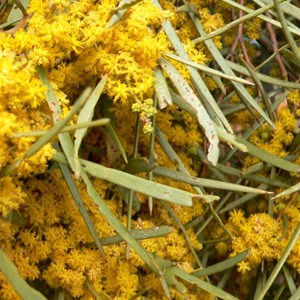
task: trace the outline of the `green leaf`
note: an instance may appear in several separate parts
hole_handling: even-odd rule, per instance
[[[266,162],[279,168],[287,171],[296,173],[300,171],[300,166],[299,166],[284,159],[267,152],[255,146],[249,142],[241,138],[237,137],[236,139],[239,143],[243,144],[247,147],[249,154],[250,154]]]
[[[229,123],[212,95],[198,72],[194,67],[187,66],[188,71],[189,70],[193,84],[195,87],[199,95],[211,118],[217,123],[223,124],[226,129],[231,133],[233,132]],[[189,60],[190,59],[178,37],[176,32],[169,20],[165,20],[162,24],[164,30],[178,55],[184,59]],[[159,8],[162,9],[158,1],[159,0],[152,0],[152,3]]]
[[[159,227],[144,229],[133,229],[129,231],[129,232],[134,239],[139,240],[147,239],[152,238],[157,238],[162,237],[172,232],[172,227],[166,226],[159,226]],[[103,245],[108,245],[120,243],[124,241],[124,239],[119,235],[114,235],[116,236],[109,237],[101,240],[101,241]]]
[[[202,178],[194,177],[188,175],[182,172],[180,172],[164,167],[157,166],[152,172],[157,176],[163,176],[178,181],[184,182],[194,186],[206,187],[210,188],[226,190],[232,190],[236,192],[254,193],[259,194],[266,194],[270,192],[263,190],[250,187],[231,183],[214,180]]]
[[[107,27],[110,28],[113,26],[123,17],[127,10],[127,7],[129,7],[133,1],[131,0],[121,0],[117,8],[114,8],[113,11],[115,11],[110,20],[108,23]]]
[[[272,105],[271,110],[273,112],[277,109],[282,102],[285,101],[285,100],[289,93],[289,91],[284,91],[286,92],[282,92],[280,95],[276,97],[276,99]],[[246,140],[248,139],[253,132],[259,128],[263,121],[263,120],[262,116],[259,121],[259,122],[254,123],[250,128],[243,133],[242,137]],[[233,149],[231,150],[230,150],[223,161],[223,163],[227,162],[233,156],[237,149]]]
[[[300,64],[295,57],[294,53],[291,51],[287,49],[282,49],[281,53],[282,53],[284,57],[287,61],[287,62],[291,62],[292,63],[298,67],[300,68]]]
[[[214,165],[216,165],[219,157],[219,140],[215,128],[211,119],[206,110],[189,85],[182,76],[170,62],[163,58],[160,58],[159,62],[164,71],[167,73],[173,84],[177,89],[179,93],[187,104],[188,104],[193,108],[196,113],[197,120],[204,131],[205,135],[209,142],[208,154],[207,156],[209,161]]]
[[[205,268],[199,271],[193,272],[192,275],[199,277],[199,276],[210,275],[218,273],[226,270],[233,267],[245,259],[249,256],[250,252],[246,250],[240,253],[233,257],[231,257],[222,261],[221,262]]]
[[[85,104],[81,109],[78,115],[77,121],[77,125],[81,123],[87,122],[91,121],[94,115],[94,110],[97,103],[105,86],[107,80],[107,76],[106,74],[98,84],[89,97]],[[74,145],[74,149],[75,155],[78,155],[78,153],[82,140],[87,132],[87,128],[81,128],[83,129],[78,129],[75,131],[74,138],[75,138]]]
[[[296,290],[294,294],[293,292],[293,295],[287,300],[299,300],[300,298],[300,285]]]
[[[23,226],[27,224],[27,219],[22,216],[17,210],[11,210],[8,215],[4,218],[2,218],[6,221],[11,223],[12,224],[16,224],[20,226]]]
[[[37,68],[37,72],[40,79],[47,88],[46,95],[46,99],[48,103],[48,105],[52,113],[54,123],[55,123],[59,122],[61,114],[62,114],[61,108],[58,100],[55,94],[49,81],[45,70],[42,66],[38,66]],[[61,146],[71,168],[74,173],[76,166],[74,158],[74,145],[69,133],[60,133],[58,135],[60,142]]]
[[[114,128],[115,128],[115,120],[114,115],[111,110],[112,104],[112,100],[107,97],[104,96],[103,99],[100,104],[101,112],[102,112],[104,117],[110,119],[110,124],[107,125],[106,128],[107,133],[112,142],[121,155],[125,163],[129,163],[127,158],[126,153],[116,132]]]
[[[283,283],[278,289],[275,295],[274,296],[273,300],[281,300],[282,298],[282,294],[286,287],[286,283]],[[298,300],[300,298],[298,297],[296,298],[292,299],[294,300]],[[290,297],[289,300],[291,299]],[[299,290],[300,292],[300,289]]]
[[[91,88],[86,88],[80,96],[76,102],[68,115],[65,119],[60,120],[50,129],[34,143],[31,146],[19,159],[10,165],[9,165],[0,171],[0,177],[5,176],[9,174],[13,171],[27,158],[31,157],[36,153],[54,137],[74,116],[80,109],[86,101],[91,92]]]
[[[274,199],[284,196],[297,192],[300,190],[300,183],[298,183],[292,186],[280,193],[273,197],[272,199]]]
[[[147,173],[151,171],[155,168],[155,163],[149,163],[151,162],[147,159],[142,157],[137,157],[129,160],[127,165],[125,167],[124,172],[134,175],[139,173],[143,173],[145,172]]]
[[[225,86],[222,81],[220,77],[216,75],[206,74],[207,76],[208,77],[212,79],[223,94],[226,95],[226,90]]]
[[[130,246],[139,255],[141,259],[145,261],[145,262],[152,271],[157,274],[161,274],[161,271],[159,267],[153,263],[153,261],[151,257],[131,235],[123,225],[119,219],[115,216],[109,208],[106,203],[99,195],[92,184],[84,170],[80,173],[87,187],[87,191],[89,195],[98,206],[101,214],[105,216],[105,217],[109,223],[114,229]]]
[[[169,53],[163,53],[163,55],[174,60],[182,63],[189,66],[193,67],[202,71],[208,74],[215,75],[229,80],[232,81],[238,82],[249,85],[254,85],[253,83],[249,81],[242,78],[224,73],[209,67],[205,65],[199,64],[192,61],[187,60],[173,54]]]
[[[290,30],[291,29],[288,25],[287,21],[285,17],[281,7],[279,4],[280,4],[279,0],[274,0],[274,4],[278,15],[278,19],[279,19],[282,26],[282,30],[285,37],[290,46],[291,49],[298,64],[300,64],[300,52],[297,44],[293,37],[293,36]]]
[[[85,171],[91,175],[100,179],[107,180],[111,182],[150,196],[173,203],[178,204],[185,206],[192,206],[192,197],[201,198],[202,196],[194,194],[158,183],[141,178],[121,171],[105,167],[98,164],[81,159],[82,166]]]
[[[101,80],[93,91],[84,105],[81,109],[78,115],[77,124],[84,122],[88,122],[91,121],[94,115],[94,110],[97,103],[105,86],[107,79],[107,75],[105,75]],[[83,128],[81,129],[77,129],[75,132],[74,137],[75,139],[74,144],[74,148],[75,156],[74,154],[75,166],[75,176],[77,177],[79,176],[80,168],[80,164],[78,161],[78,154],[81,143],[84,137],[87,132],[87,128]]]
[[[236,82],[232,81],[232,84],[234,87],[241,100],[247,108],[254,118],[256,118],[256,113],[252,110],[255,109],[274,129],[274,124],[247,90],[241,83]],[[225,73],[232,76],[236,76],[229,65],[212,40],[205,40],[205,44],[210,51],[217,64],[218,64],[223,71]],[[190,15],[192,20],[200,35],[203,36],[205,35],[205,31],[199,19],[195,15]]]
[[[75,202],[85,222],[87,227],[95,242],[97,246],[103,257],[105,257],[104,249],[103,248],[99,237],[94,226],[86,208],[84,204],[80,194],[75,183],[71,173],[68,167],[62,163],[58,163],[62,173],[70,191]],[[57,149],[58,145],[56,145]]]
[[[118,6],[118,7],[112,9],[113,11],[117,11],[129,8],[129,7],[133,6],[142,1],[143,0],[132,0],[130,1],[121,1],[119,5]]]
[[[243,152],[248,152],[248,148],[244,145],[238,142],[236,137],[234,135],[227,132],[221,127],[216,124],[214,124],[216,130],[218,135],[219,139],[231,145],[236,147],[238,149]]]
[[[17,22],[21,20],[22,19],[17,19],[16,21],[8,22],[6,22],[2,24],[0,24],[0,29],[4,29],[10,27],[17,25]]]
[[[264,88],[262,83],[256,74],[256,73],[246,61],[241,57],[240,56],[240,61],[244,66],[247,69],[256,85],[256,86],[260,92],[261,96],[263,100],[264,106],[266,108],[268,115],[273,122],[275,120],[271,111],[271,106],[270,101],[266,92]]]
[[[17,0],[19,1],[14,1],[15,4],[13,6],[9,15],[7,19],[7,22],[12,23],[19,22],[17,21],[21,20],[26,13],[26,10],[29,4],[29,0]]]
[[[289,185],[283,181],[262,176],[263,175],[248,174],[241,171],[241,170],[226,166],[227,165],[218,164],[213,168],[218,170],[223,173],[235,176],[241,178],[253,181],[256,181],[260,183],[264,183],[270,186],[282,187],[287,188],[285,187],[289,187]]]
[[[87,100],[91,92],[91,88],[86,88],[75,103],[69,114],[68,114],[66,118],[59,121],[50,129],[48,130],[46,134],[39,138],[28,150],[24,155],[24,158],[27,158],[35,154],[42,147],[47,143],[70,121],[81,108]]]
[[[194,14],[199,15],[199,12],[196,6],[193,4],[186,2],[185,3],[185,4],[177,8],[177,12],[193,13]]]
[[[141,207],[141,203],[140,202],[134,192],[133,194],[132,191],[122,186],[120,186],[118,187],[121,193],[124,200],[127,205],[130,204],[130,199],[132,196],[132,207],[135,211],[139,211]]]
[[[291,294],[295,293],[296,289],[296,285],[294,281],[293,277],[288,268],[285,264],[283,267],[283,272]]]
[[[128,163],[128,161],[125,150],[124,149],[119,138],[112,125],[110,123],[106,125],[106,127],[107,131],[111,139],[121,155],[125,163]]]
[[[47,300],[47,298],[45,297],[40,293],[36,290],[31,287],[20,275],[14,263],[6,256],[5,252],[1,249],[0,250],[0,269],[10,283],[16,290],[19,295],[25,300]]]
[[[263,82],[268,83],[279,86],[292,89],[300,89],[300,83],[296,82],[292,82],[279,79],[273,77],[257,72],[256,71],[256,76]],[[250,74],[246,68],[240,65],[235,63],[228,60],[226,60],[226,62],[229,66],[229,67],[238,72],[246,76],[250,76]]]
[[[300,8],[294,5],[293,5],[287,1],[284,1],[280,6],[283,12],[287,14],[288,14],[296,19],[300,20]],[[268,2],[270,2],[269,0]]]
[[[250,193],[248,194],[246,194],[241,197],[239,197],[236,201],[230,202],[223,208],[219,211],[219,214],[222,214],[239,206],[240,206],[253,199],[256,198],[256,194]],[[260,184],[259,187],[261,189],[265,189],[267,186],[263,184]]]
[[[156,68],[154,72],[155,82],[155,89],[158,101],[159,108],[162,109],[166,107],[167,105],[171,105],[172,103],[172,98],[169,91],[165,76],[164,76],[162,71],[158,68]]]
[[[54,119],[54,123],[55,123],[59,120],[62,113],[59,103],[59,102],[56,96],[48,79],[47,74],[45,70],[42,66],[37,66],[36,68],[38,75],[39,78],[42,82],[47,88],[46,95],[46,99],[48,103],[50,109],[52,113]]]
[[[226,292],[219,288],[194,276],[191,275],[177,268],[174,268],[173,274],[177,276],[186,281],[187,281],[192,284],[195,284],[202,289],[222,299],[229,300],[239,300],[239,299]]]
[[[110,121],[111,120],[107,118],[103,118],[101,119],[89,122],[85,122],[74,125],[66,126],[59,131],[61,133],[74,131],[78,129],[85,128],[89,128],[94,127],[103,126],[109,123]],[[24,132],[14,133],[13,136],[15,138],[27,137],[32,136],[41,136],[48,132],[46,131],[48,130],[33,130],[35,131]]]
[[[247,20],[251,19],[256,16],[261,19],[277,27],[282,28],[282,27],[281,23],[276,20],[275,20],[264,15],[264,13],[274,7],[274,3],[273,1],[268,4],[264,4],[263,7],[259,8],[260,9],[253,10],[248,7],[231,0],[222,0],[222,1],[248,13],[248,14],[234,21],[219,29],[218,29],[207,35],[198,39],[197,38],[197,42],[201,42],[204,38],[205,39],[211,38],[222,33],[235,26]],[[291,32],[299,36],[300,36],[300,30],[296,27],[291,27],[290,25],[289,29]],[[281,0],[278,2],[286,2],[285,0]]]

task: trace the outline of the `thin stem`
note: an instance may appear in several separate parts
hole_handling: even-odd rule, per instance
[[[266,23],[266,27],[270,37],[273,53],[277,53],[275,56],[275,58],[277,62],[280,69],[281,73],[285,79],[286,80],[288,80],[288,74],[287,72],[281,56],[279,52],[278,51],[278,44],[276,35],[273,28],[272,24],[268,23]],[[268,12],[266,12],[266,15],[271,18],[272,18],[271,14]]]
[[[139,116],[137,116],[136,127],[135,136],[133,153],[132,158],[136,158],[138,153],[138,146],[139,142],[140,130],[141,124]],[[127,230],[130,231],[131,229],[131,220],[132,212],[133,194],[133,190],[130,190],[129,195],[128,203],[127,222]],[[125,255],[127,260],[129,259],[130,251],[130,247],[128,243],[127,242],[126,249],[126,253]]]
[[[175,213],[167,203],[163,201],[160,201],[161,205],[165,208],[176,223],[182,232],[189,247],[197,263],[200,268],[204,268],[203,267],[199,258],[195,250],[192,245],[190,238],[185,228],[178,217]],[[209,278],[206,275],[205,277],[208,282],[210,282]]]
[[[153,131],[151,135],[150,144],[149,162],[150,164],[154,164],[156,160],[155,155],[155,139],[156,121],[156,115],[153,115],[152,120]],[[153,197],[151,196],[149,196],[148,200],[148,204],[150,216],[152,215],[153,209]],[[156,95],[154,98],[154,107],[156,110],[157,106],[157,104],[158,100]],[[153,179],[153,171],[150,171],[149,174],[148,178],[152,181]]]
[[[281,3],[277,0],[274,0],[274,5],[278,14],[278,17],[282,26],[282,29],[287,41],[290,45],[292,51],[295,57],[295,58],[298,62],[300,65],[300,52],[296,43],[288,27],[287,22],[281,9],[279,4]]]
[[[101,119],[89,122],[85,122],[73,125],[67,126],[63,128],[59,131],[59,133],[70,132],[77,130],[77,129],[88,128],[96,127],[108,124],[110,121],[110,119],[106,118]],[[48,132],[48,130],[35,130],[37,131],[24,132],[14,133],[13,136],[14,138],[29,137],[35,137],[42,136]]]
[[[228,54],[227,53],[226,59],[230,60],[234,60],[234,57],[236,53],[236,50],[240,41],[242,40],[243,36],[243,24],[245,23],[240,23],[238,26],[238,32],[233,44]],[[239,10],[239,18],[242,18],[243,16],[243,11],[241,10]],[[244,1],[242,0],[240,0],[240,4],[243,5],[244,5]]]

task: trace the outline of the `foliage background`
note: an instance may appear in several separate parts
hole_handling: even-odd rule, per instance
[[[74,1],[55,0],[7,1],[0,1],[0,144],[0,299],[167,299],[299,299],[300,250],[299,233],[299,119],[300,113],[299,76],[300,54],[298,45],[300,6],[298,1],[166,1],[147,1],[82,0]]]

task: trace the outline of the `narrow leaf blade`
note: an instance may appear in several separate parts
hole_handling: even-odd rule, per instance
[[[166,72],[181,96],[191,107],[195,110],[198,121],[200,125],[204,130],[205,135],[210,143],[207,156],[209,161],[214,165],[216,165],[218,161],[219,155],[219,140],[215,128],[211,119],[206,110],[187,82],[186,82],[182,76],[170,62],[163,58],[160,58],[159,62],[164,71]]]
[[[78,115],[77,124],[78,124],[91,121],[94,115],[94,110],[96,105],[105,86],[107,79],[107,75],[105,75],[98,84],[90,96]],[[75,137],[74,146],[74,150],[76,155],[78,155],[78,153],[82,140],[87,132],[87,128],[76,129],[74,136]]]
[[[21,297],[25,300],[30,300],[34,299],[37,300],[47,300],[43,295],[36,290],[31,287],[20,275],[14,263],[6,256],[5,252],[1,249],[0,250],[0,269],[11,284],[16,290]]]
[[[84,170],[91,175],[101,179],[107,180],[111,182],[142,193],[156,198],[185,206],[192,206],[192,198],[195,197],[199,198],[203,196],[201,196],[194,194],[181,190],[163,185],[162,184],[151,181],[120,171],[102,166],[85,160],[81,160],[82,164]]]
[[[233,267],[246,258],[249,254],[249,252],[247,250],[240,253],[235,256],[222,261],[223,262],[221,262],[205,268],[204,269],[193,273],[192,275],[197,276],[211,275],[214,274],[221,272]]]

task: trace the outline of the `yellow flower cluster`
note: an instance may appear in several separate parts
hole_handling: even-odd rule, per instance
[[[145,133],[149,133],[153,132],[153,130],[152,123],[150,119],[156,112],[156,110],[153,105],[153,99],[149,98],[147,99],[145,99],[143,103],[139,100],[136,101],[131,107],[133,112],[139,113],[139,117],[144,124],[143,130]]]
[[[294,138],[294,131],[296,127],[297,121],[295,114],[288,108],[282,108],[277,114],[277,120],[274,122],[276,129],[271,128],[268,124],[263,124],[256,130],[252,134],[249,139],[249,141],[258,147],[272,154],[279,156],[283,156],[288,155],[288,147],[292,142]],[[249,124],[247,123],[251,117],[249,111],[243,111],[238,113],[234,117],[235,120],[240,120],[244,117],[246,121],[243,126],[243,129],[247,128]],[[244,166],[248,167],[260,161],[256,158],[251,156],[247,156],[244,162]]]
[[[32,0],[29,5],[26,29],[19,29],[13,35],[4,33],[0,34],[1,50],[0,64],[1,68],[1,91],[0,108],[1,120],[5,125],[0,133],[0,140],[2,145],[0,169],[14,161],[24,153],[35,139],[31,138],[24,138],[12,139],[12,133],[48,128],[51,124],[51,120],[45,100],[45,89],[37,78],[35,69],[36,65],[43,65],[49,72],[49,77],[59,99],[63,106],[66,98],[73,99],[78,93],[78,88],[87,85],[94,76],[100,78],[105,74],[109,74],[106,91],[110,98],[123,103],[130,102],[137,102],[132,98],[133,94],[142,102],[153,96],[154,90],[153,71],[161,54],[171,48],[165,35],[160,29],[160,25],[165,17],[171,17],[172,13],[162,11],[146,0],[128,9],[126,16],[114,24],[113,20],[115,16],[113,9],[118,2],[111,0],[106,0],[97,5],[92,1],[84,0],[72,3],[65,1],[52,1],[48,3]],[[192,59],[200,63],[206,63],[208,52],[203,46],[196,46],[189,41],[196,36],[196,31],[188,32],[192,27],[184,13],[178,18],[172,18],[180,28],[178,33],[186,47],[188,53]],[[51,157],[52,151],[48,145],[19,169],[20,175],[24,176],[33,172],[40,173],[45,169],[47,160]],[[223,25],[221,15],[211,16],[206,8],[201,13],[205,28],[210,31]],[[168,3],[164,5],[174,12],[176,8]]]
[[[1,144],[0,155],[0,169],[12,163],[26,151],[35,139],[30,137],[14,138],[13,133],[47,128],[51,124],[49,117],[45,114],[48,112],[44,97],[45,89],[35,74],[35,65],[29,62],[22,50],[17,39],[4,33],[0,33],[0,67],[1,71],[0,78],[0,140]],[[51,157],[52,152],[49,145],[36,154],[34,158],[27,160],[27,163],[23,164],[19,170],[19,175],[26,176],[33,172],[39,173],[45,170],[47,160]]]
[[[296,120],[292,112],[287,108],[281,110],[278,114],[278,120],[275,122],[276,130],[272,129],[267,125],[263,125],[250,137],[250,141],[257,146],[262,149],[266,150],[266,151],[279,156],[283,156],[287,154],[286,147],[291,143],[293,139],[293,135],[292,131],[296,128]]]
[[[7,176],[0,179],[0,215],[4,217],[5,217],[12,211],[10,210],[17,209],[24,201],[25,195],[17,182],[14,182],[12,178]]]
[[[257,18],[254,18],[250,20],[246,22],[245,21],[244,27],[245,33],[250,40],[258,40],[260,36],[261,28],[261,26],[263,22],[261,19]],[[247,4],[247,7],[253,10],[257,9],[256,8],[253,4],[252,0],[251,3]]]
[[[35,141],[35,137],[19,137],[19,133],[49,129],[53,124],[51,113],[46,100],[46,89],[37,75],[36,66],[43,66],[62,110],[62,119],[66,116],[83,88],[107,75],[107,82],[95,114],[101,117],[104,99],[110,103],[106,113],[111,114],[111,123],[128,157],[134,152],[136,112],[144,123],[144,131],[139,134],[138,155],[145,157],[153,156],[156,164],[175,170],[179,167],[164,151],[162,146],[155,142],[154,153],[150,153],[150,136],[146,134],[152,132],[152,121],[163,132],[191,176],[198,176],[200,166],[193,159],[194,149],[204,142],[197,120],[188,113],[173,105],[161,110],[154,108],[155,90],[154,71],[163,52],[175,52],[160,24],[169,18],[190,58],[200,64],[209,64],[213,58],[204,43],[195,44],[191,41],[200,36],[188,14],[179,12],[173,1],[160,1],[165,10],[158,9],[150,0],[134,1],[128,6],[124,15],[118,8],[119,0],[80,0],[76,1],[58,0],[45,1],[31,0],[27,11],[26,24],[12,33],[0,32],[0,171],[19,159]],[[100,298],[129,299],[142,291],[151,299],[166,299],[159,277],[152,273],[138,254],[131,250],[127,260],[125,241],[103,246],[106,258],[101,255],[64,179],[54,163],[48,169],[48,163],[54,151],[50,142],[35,154],[23,161],[14,174],[0,178],[0,247],[14,263],[24,279],[40,283],[47,298],[52,298],[55,290],[59,289],[71,298],[90,299]],[[276,219],[266,214],[266,201],[248,206],[248,218],[243,210],[233,210],[223,220],[235,239],[217,243],[216,250],[220,256],[233,256],[247,249],[251,252],[247,259],[238,264],[237,271],[245,278],[253,275],[262,261],[275,261],[279,259],[291,236],[300,216],[300,200],[293,195],[275,200],[274,211]],[[141,240],[140,244],[145,250],[173,263],[188,274],[199,268],[198,263],[178,225],[159,201],[154,201],[153,215],[149,217],[147,196],[136,194],[141,209],[134,208],[130,228],[143,230],[166,225],[172,228],[172,232],[164,236]],[[285,156],[294,138],[294,132],[300,112],[300,91],[291,91],[287,98],[289,105],[276,113],[275,130],[265,123],[250,136],[249,141],[260,148],[275,155]],[[80,155],[93,159],[102,165],[122,169],[124,165],[105,130],[94,128],[84,139]],[[216,5],[213,13],[209,8],[216,0],[191,0],[190,5],[197,12],[206,32],[210,33],[223,26],[227,19],[231,18],[230,6],[223,3]],[[118,188],[110,183],[98,179],[92,181],[95,188],[114,214],[126,226],[128,209]],[[96,231],[102,242],[116,234],[113,228],[87,193],[85,184],[78,180],[77,187]],[[184,226],[202,216],[204,212],[203,202],[194,199],[192,208],[169,204],[170,208]],[[187,293],[183,296],[171,289],[171,299],[212,299],[212,296],[187,283]],[[246,109],[230,117],[240,134],[252,125],[253,119]],[[21,299],[0,271],[0,299]],[[251,39],[257,39],[262,23],[258,18],[246,23],[243,31]],[[153,177],[155,181],[190,192],[195,190],[188,184],[174,181],[164,177]],[[300,242],[298,242],[286,261],[300,273]],[[196,252],[203,247],[193,228],[187,228],[190,243]],[[223,237],[224,229],[212,223],[208,226],[210,238]],[[172,61],[185,79],[190,82],[189,72],[183,64]],[[215,90],[218,85],[212,79],[202,75],[210,91]],[[250,156],[241,163],[245,168],[259,161]],[[212,39],[219,49],[223,46],[220,35]],[[235,35],[224,35],[225,44],[231,42]],[[238,96],[234,95],[231,102],[239,102]],[[247,89],[252,94],[257,91],[251,87]],[[249,0],[249,7],[254,7]]]
[[[162,32],[156,33],[157,27],[162,21],[164,17],[164,13],[153,5],[150,1],[146,1],[133,7],[122,21],[108,29],[108,22],[113,16],[113,9],[116,5],[116,1],[102,1],[101,5],[97,5],[92,1],[80,1],[72,3],[65,1],[53,1],[49,3],[32,0],[28,10],[29,15],[26,30],[22,29],[17,30],[13,35],[2,32],[0,36],[0,66],[1,72],[0,79],[0,123],[1,127],[0,134],[1,149],[0,169],[13,162],[24,153],[35,140],[34,138],[13,138],[13,133],[49,128],[52,122],[45,99],[45,88],[37,77],[35,67],[42,64],[48,71],[51,82],[62,105],[67,104],[66,98],[73,100],[73,96],[77,96],[79,87],[90,83],[91,79],[95,76],[100,78],[105,74],[109,75],[106,90],[107,94],[113,99],[123,102],[132,101],[132,93],[142,101],[152,96],[154,91],[153,70],[162,52],[169,48],[165,36]],[[22,165],[18,172],[25,177],[31,173],[39,173],[45,170],[47,161],[52,155],[51,147],[47,146],[35,156]]]
[[[232,243],[232,247],[233,251],[231,255],[233,256],[243,251],[248,249],[250,253],[246,262],[242,262],[238,264],[238,270],[243,273],[257,268],[258,265],[264,260],[271,260],[280,258],[282,247],[282,242],[278,233],[282,232],[282,224],[278,221],[275,220],[265,213],[257,213],[252,215],[248,218],[245,217],[242,211],[233,210],[228,221],[227,225],[231,231],[236,236]]]
[[[296,113],[297,117],[300,117],[300,94],[299,90],[294,90],[292,91],[291,91],[287,97],[287,101],[293,105],[296,109]]]
[[[249,281],[249,276],[255,276],[257,267],[264,261],[268,261],[279,260],[291,237],[295,229],[299,222],[300,210],[299,200],[296,194],[296,197],[284,197],[276,199],[276,203],[274,211],[278,217],[275,219],[264,213],[255,213],[246,218],[242,210],[234,210],[230,213],[230,217],[226,226],[235,236],[231,246],[232,248],[231,257],[245,250],[249,250],[249,255],[246,260],[238,263],[238,270],[243,276],[240,278],[248,278]],[[300,244],[298,240],[288,257],[287,262],[289,264],[299,272],[300,270],[300,261],[299,257],[300,249]]]
[[[92,294],[90,286],[100,294],[106,294],[117,299],[128,299],[144,287],[154,284],[157,280],[154,276],[151,281],[144,281],[139,271],[142,268],[146,274],[150,273],[145,264],[136,253],[132,253],[128,262],[124,259],[125,251],[125,243],[104,246],[107,262],[101,255],[94,245],[93,240],[59,171],[57,170],[45,174],[45,179],[30,179],[24,188],[28,199],[19,211],[27,221],[26,228],[21,230],[21,225],[11,229],[11,223],[1,221],[1,246],[17,266],[20,273],[25,279],[33,280],[41,277],[51,288],[62,288],[73,296],[88,299]],[[182,263],[192,271],[196,268],[195,260],[188,249],[184,237],[175,227],[170,235],[163,237],[141,241],[142,246],[149,252],[154,252],[163,258]],[[79,183],[78,187],[98,235],[102,238],[109,237],[115,234],[112,228],[100,213],[96,204],[89,198],[83,185]],[[161,211],[157,210],[155,219],[147,221],[140,219],[133,221],[133,228],[143,229],[154,228],[159,225],[157,220],[162,220],[163,224],[175,225],[169,217],[166,223],[160,215]],[[9,299],[19,299],[1,275],[1,284],[0,295]],[[115,196],[114,200],[107,199],[108,204],[114,213],[118,214],[119,199]],[[197,213],[189,209],[185,212],[177,210],[178,215],[191,220]],[[107,186],[104,182],[97,180],[95,183],[101,195],[105,197]],[[200,250],[201,246],[193,231],[189,230],[194,248]],[[20,230],[16,239],[12,240],[11,234]],[[163,296],[163,291],[156,295]],[[126,224],[126,218],[122,218]]]
[[[278,198],[275,202],[274,211],[282,220],[283,226],[283,230],[280,235],[280,238],[283,239],[285,245],[287,244],[296,227],[299,223],[300,215],[300,199],[298,193],[293,194]],[[298,239],[289,256],[286,262],[291,265],[299,273],[300,271],[300,258],[299,260],[300,246],[299,239]]]

